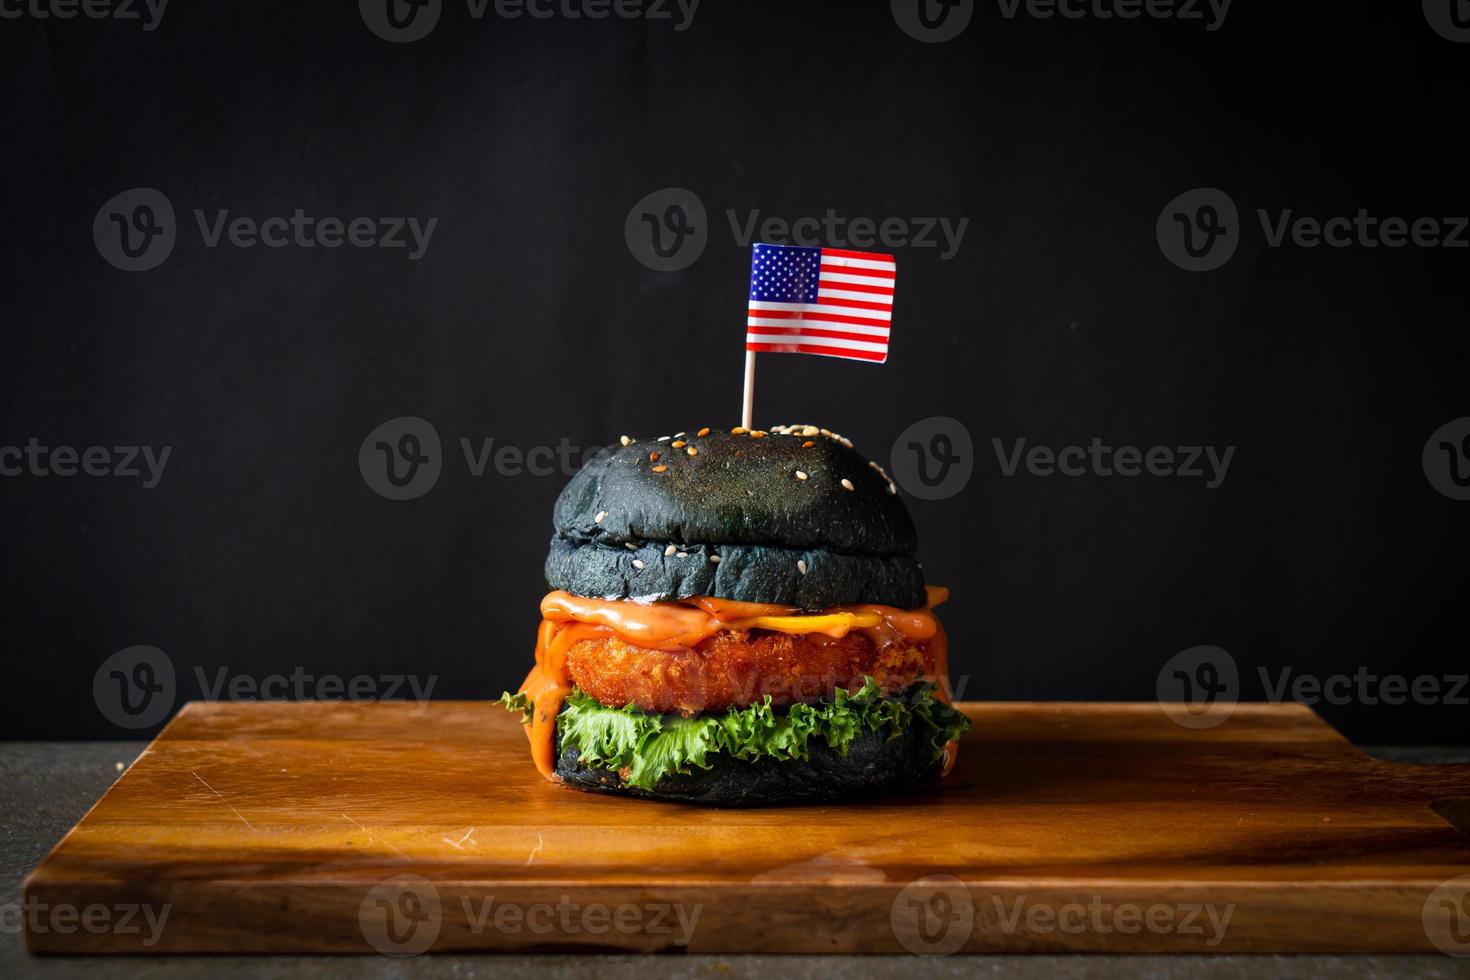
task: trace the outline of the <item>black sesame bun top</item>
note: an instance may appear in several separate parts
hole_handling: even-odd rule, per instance
[[[627,439],[595,458],[570,481],[554,506],[554,535],[545,570],[550,586],[584,596],[654,600],[702,595],[813,608],[867,602],[911,608],[924,605],[924,578],[915,558],[916,534],[906,507],[884,470],[857,452],[847,438],[812,426],[784,426],[765,431],[703,429],[654,439]]]

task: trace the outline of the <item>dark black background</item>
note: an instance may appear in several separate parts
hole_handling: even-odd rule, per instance
[[[191,671],[437,674],[436,696],[488,697],[517,682],[529,663],[556,477],[470,477],[457,441],[586,446],[736,419],[748,250],[734,242],[725,214],[969,217],[959,254],[902,248],[892,358],[882,367],[810,357],[763,357],[757,421],[830,424],[886,464],[895,435],[924,416],[956,416],[976,440],[975,478],[953,499],[911,502],[928,575],[955,593],[945,612],[967,698],[1153,699],[1159,667],[1184,648],[1216,643],[1239,661],[1247,699],[1261,696],[1257,667],[1313,673],[1465,673],[1463,542],[1470,508],[1433,490],[1419,464],[1428,433],[1466,411],[1466,250],[1265,247],[1253,210],[1416,217],[1466,215],[1463,102],[1470,51],[1431,32],[1417,4],[1235,3],[1218,32],[1195,22],[1006,19],[988,2],[957,40],[925,45],[905,35],[885,4],[704,0],[688,30],[645,20],[473,20],[453,1],[426,40],[392,45],[371,34],[353,3],[176,3],[153,33],[123,22],[0,20],[4,108],[0,320],[0,444],[172,445],[170,465],[156,490],[118,479],[19,476],[0,480],[6,738],[118,737],[92,700],[93,672],[114,650],[151,643]],[[1221,489],[1182,479],[1002,477],[989,440],[1239,447]],[[204,248],[191,209],[250,215],[438,216],[428,255],[411,263],[400,249]],[[1199,185],[1226,189],[1247,219],[1239,252],[1217,272],[1186,273],[1161,254],[1154,223],[1170,198]],[[444,475],[426,496],[402,503],[378,497],[358,474],[357,449],[370,429],[400,414],[426,417],[445,441]],[[102,261],[90,230],[103,201],[138,185],[163,190],[179,213],[179,245],[160,268],[128,274]],[[689,269],[655,273],[633,259],[623,221],[640,197],[668,185],[694,189],[709,210],[709,247]],[[1322,706],[1357,741],[1470,741],[1465,706]]]

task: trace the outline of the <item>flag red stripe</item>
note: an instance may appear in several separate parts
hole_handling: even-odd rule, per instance
[[[875,352],[836,347],[824,347],[799,344],[749,343],[745,345],[748,351],[763,352],[795,352],[879,362],[886,360],[887,352]]]

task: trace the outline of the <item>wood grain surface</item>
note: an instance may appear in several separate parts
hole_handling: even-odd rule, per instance
[[[558,949],[716,952],[1093,951],[1117,952],[1424,951],[1470,949],[1470,876],[1470,842],[1452,823],[1470,798],[1470,767],[1390,764],[1362,755],[1305,706],[1243,704],[1220,726],[1197,731],[1175,725],[1155,704],[975,703],[963,706],[975,723],[951,778],[918,792],[843,805],[731,811],[590,795],[547,784],[534,772],[518,722],[491,702],[199,704],[189,704],[25,882],[26,942],[39,952],[390,952]]]

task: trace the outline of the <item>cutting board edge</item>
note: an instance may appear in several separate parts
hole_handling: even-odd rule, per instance
[[[1423,891],[1398,883],[1390,885],[1370,912],[1361,908],[1361,887],[1351,883],[1305,884],[1296,890],[1257,886],[1153,888],[1141,895],[1101,886],[1051,888],[1028,882],[1013,888],[996,887],[972,898],[975,926],[956,953],[1118,953],[1208,955],[1276,953],[1435,953],[1422,918]],[[545,938],[473,928],[467,915],[444,914],[432,952],[570,952],[746,954],[818,953],[901,954],[915,950],[905,945],[894,916],[904,886],[897,883],[844,884],[840,893],[816,900],[824,909],[817,928],[811,927],[811,891],[779,885],[625,889],[590,886],[557,897],[578,907],[683,903],[707,928],[694,927],[686,944],[639,933],[608,941],[579,941],[568,936]],[[198,910],[175,939],[144,948],[140,941],[115,935],[34,933],[27,920],[25,948],[37,954],[182,954],[189,953],[356,954],[377,952],[364,932],[340,927],[355,922],[370,893],[361,883],[300,889],[288,883],[251,882],[247,892],[228,895],[236,922],[222,929],[210,906],[220,886],[212,882],[173,882],[166,891],[145,900]],[[1022,900],[1026,908],[1076,906],[1089,900],[1145,906],[1234,906],[1232,919],[1215,946],[1203,934],[1091,932],[1069,934],[1053,928],[1034,934],[997,927],[1002,908]],[[509,890],[486,884],[455,890],[442,882],[449,898],[475,903],[495,898],[523,909],[553,903],[541,889]],[[1346,908],[1323,929],[1320,908],[1345,892],[1354,892],[1358,908]],[[287,929],[293,920],[312,911],[338,929],[305,934]],[[82,899],[104,904],[121,897],[139,901],[138,891],[106,886]],[[290,886],[299,904],[287,908],[272,894]],[[980,922],[985,898],[993,899],[997,915]],[[1316,917],[1310,930],[1295,916],[1305,911]],[[1371,917],[1375,932],[1361,929],[1362,918]]]

